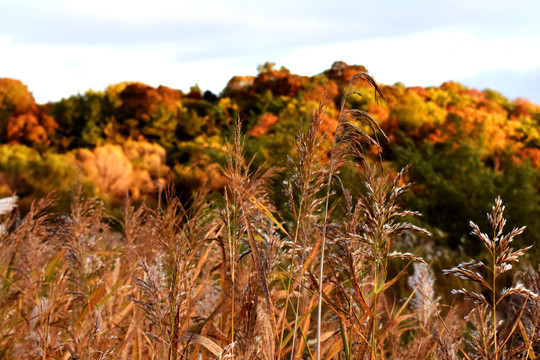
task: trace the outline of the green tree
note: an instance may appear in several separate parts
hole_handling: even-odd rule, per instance
[[[7,196],[15,193],[21,198],[20,202],[20,206],[23,210],[27,210],[31,202],[36,199],[43,197],[52,192],[56,192],[60,198],[59,204],[65,211],[68,207],[69,201],[69,192],[75,188],[77,177],[77,168],[73,157],[69,155],[52,153],[43,156],[34,149],[23,145],[0,145],[0,196]]]
[[[448,244],[455,248],[462,238],[466,238],[469,232],[469,220],[482,226],[488,226],[483,214],[489,212],[493,198],[499,195],[503,198],[509,209],[508,227],[523,225],[536,230],[539,226],[536,221],[540,215],[540,196],[537,191],[539,172],[529,164],[518,166],[508,157],[504,162],[504,171],[496,170],[482,159],[480,149],[467,144],[442,143],[434,144],[428,142],[418,147],[408,138],[403,146],[396,146],[392,148],[398,168],[411,164],[410,177],[415,184],[413,194],[409,199],[409,207],[422,213],[426,222],[431,226],[443,230],[447,236]],[[538,241],[538,231],[527,231],[522,241]],[[479,251],[479,248],[471,247],[471,251]]]
[[[106,127],[114,123],[113,108],[113,101],[108,95],[102,92],[97,92],[90,90],[84,94],[80,94],[63,99],[56,103],[52,104],[50,112],[57,122],[59,126],[54,140],[54,144],[58,150],[65,151],[76,148],[85,147],[94,147],[103,143],[106,136]]]

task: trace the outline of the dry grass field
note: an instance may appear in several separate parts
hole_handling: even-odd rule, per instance
[[[498,197],[489,216],[492,229],[481,229],[471,223],[473,234],[484,247],[485,259],[461,263],[441,274],[434,274],[431,262],[395,246],[408,237],[427,238],[430,232],[408,222],[419,214],[401,209],[399,200],[409,187],[405,170],[396,174],[368,161],[365,150],[380,152],[377,124],[368,113],[344,107],[359,82],[372,84],[377,95],[384,97],[373,80],[365,74],[356,74],[345,94],[337,127],[332,134],[321,130],[325,101],[314,111],[308,124],[301,124],[295,145],[296,156],[287,163],[288,178],[282,186],[292,221],[286,221],[271,204],[270,184],[275,172],[254,169],[249,159],[245,160],[240,125],[228,150],[227,163],[221,170],[227,181],[222,194],[211,194],[204,186],[184,205],[169,190],[156,210],[126,202],[121,220],[108,217],[100,200],[83,197],[81,188],[74,193],[70,212],[59,216],[48,211],[55,199],[51,196],[34,203],[29,213],[21,218],[16,212],[2,216],[4,231],[0,237],[0,359],[462,359],[536,359],[540,354],[540,277],[534,268],[517,268],[518,261],[528,248],[512,250],[512,240],[525,229],[505,229],[504,204]],[[356,167],[364,176],[363,191],[344,188],[339,177],[342,167]],[[456,276],[454,296],[441,293],[435,283],[436,275]],[[512,287],[504,288],[502,277],[514,279]]]

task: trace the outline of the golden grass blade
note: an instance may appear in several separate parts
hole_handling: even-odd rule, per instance
[[[47,278],[54,274],[54,273],[64,256],[67,251],[66,249],[61,249],[54,258],[50,261],[48,265],[46,266],[44,275],[46,279]]]
[[[201,345],[218,358],[223,351],[223,349],[217,344],[213,341],[208,338],[191,332],[187,332],[187,336],[180,337],[178,340],[179,342],[194,343]]]
[[[537,356],[535,355],[534,350],[524,327],[520,319],[517,320],[520,330],[522,336],[525,343],[527,350],[527,354],[530,360],[536,360]]]
[[[280,230],[284,232],[287,237],[291,240],[293,240],[291,236],[289,234],[281,224],[273,215],[270,211],[270,210],[257,200],[254,196],[250,196],[248,199],[255,205],[266,215],[271,219]]]
[[[405,271],[411,263],[410,261],[396,276],[389,281],[385,283],[381,290],[376,291],[378,292],[382,292],[385,291],[393,285],[405,272]]]
[[[292,326],[290,326],[291,330],[284,338],[282,342],[281,349],[282,350],[284,350],[287,345],[292,338],[293,336]],[[304,321],[306,317],[311,316],[312,311],[313,313],[314,308],[312,308],[304,314],[298,318],[298,322],[302,322]]]
[[[324,360],[330,360],[339,353],[343,350],[343,342],[341,338],[339,338],[333,343],[327,351],[325,355]]]
[[[83,309],[77,321],[78,322],[79,322],[91,311],[93,311],[94,307],[96,307],[107,294],[106,290],[105,285],[101,285],[96,289],[94,291],[88,298],[88,302]]]
[[[367,304],[365,300],[361,290],[359,286],[355,275],[353,279],[354,283],[355,293],[357,296],[357,298],[365,312],[371,317],[373,316],[370,308]]]

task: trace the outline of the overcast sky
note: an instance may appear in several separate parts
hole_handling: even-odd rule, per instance
[[[140,81],[154,86],[161,85],[187,90],[196,83],[203,89],[219,93],[233,75],[256,75],[257,66],[269,61],[302,75],[314,75],[327,69],[337,60],[364,65],[378,82],[392,84],[399,81],[408,86],[439,86],[443,81],[453,80],[478,89],[492,88],[511,98],[524,97],[540,104],[540,0],[438,0],[320,1],[286,0],[260,1],[200,0],[188,2],[179,0],[85,0],[0,0],[0,77],[16,78],[26,83],[38,102],[55,101],[90,89],[103,90],[110,84],[125,81]]]

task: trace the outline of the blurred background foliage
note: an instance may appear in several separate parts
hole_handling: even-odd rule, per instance
[[[305,123],[325,92],[327,100],[323,130],[331,133],[335,127],[342,96],[354,73],[368,71],[362,66],[336,62],[328,70],[312,77],[293,74],[286,68],[267,63],[258,67],[258,76],[234,76],[219,95],[203,91],[195,84],[188,93],[162,86],[154,87],[136,82],[115,83],[102,91],[91,90],[49,104],[36,104],[30,90],[19,80],[0,78],[0,178],[0,195],[5,196],[15,193],[21,198],[21,211],[25,212],[32,200],[55,190],[64,201],[59,202],[58,211],[64,211],[70,194],[79,180],[85,184],[86,191],[102,198],[110,209],[117,209],[129,195],[133,201],[156,206],[161,201],[160,194],[169,181],[185,201],[195,189],[205,182],[215,191],[221,191],[225,181],[219,170],[225,159],[226,141],[231,138],[237,117],[241,118],[246,139],[246,157],[252,159],[252,167],[279,167],[274,198],[277,208],[283,208],[282,182],[287,157],[295,157],[295,138],[302,119]],[[361,95],[351,97],[347,105],[370,113],[391,140],[383,142],[385,167],[395,171],[410,164],[409,177],[415,184],[402,205],[423,213],[422,224],[436,231],[433,241],[472,252],[478,250],[468,245],[469,220],[485,226],[485,216],[497,194],[507,203],[509,226],[527,225],[528,229],[520,240],[527,244],[540,242],[540,200],[539,196],[540,142],[540,106],[523,99],[510,100],[494,90],[475,90],[454,82],[447,82],[436,88],[407,87],[403,84],[381,85],[386,101],[377,98],[367,85],[359,90]],[[362,177],[352,171],[342,174],[343,182],[360,182]]]

